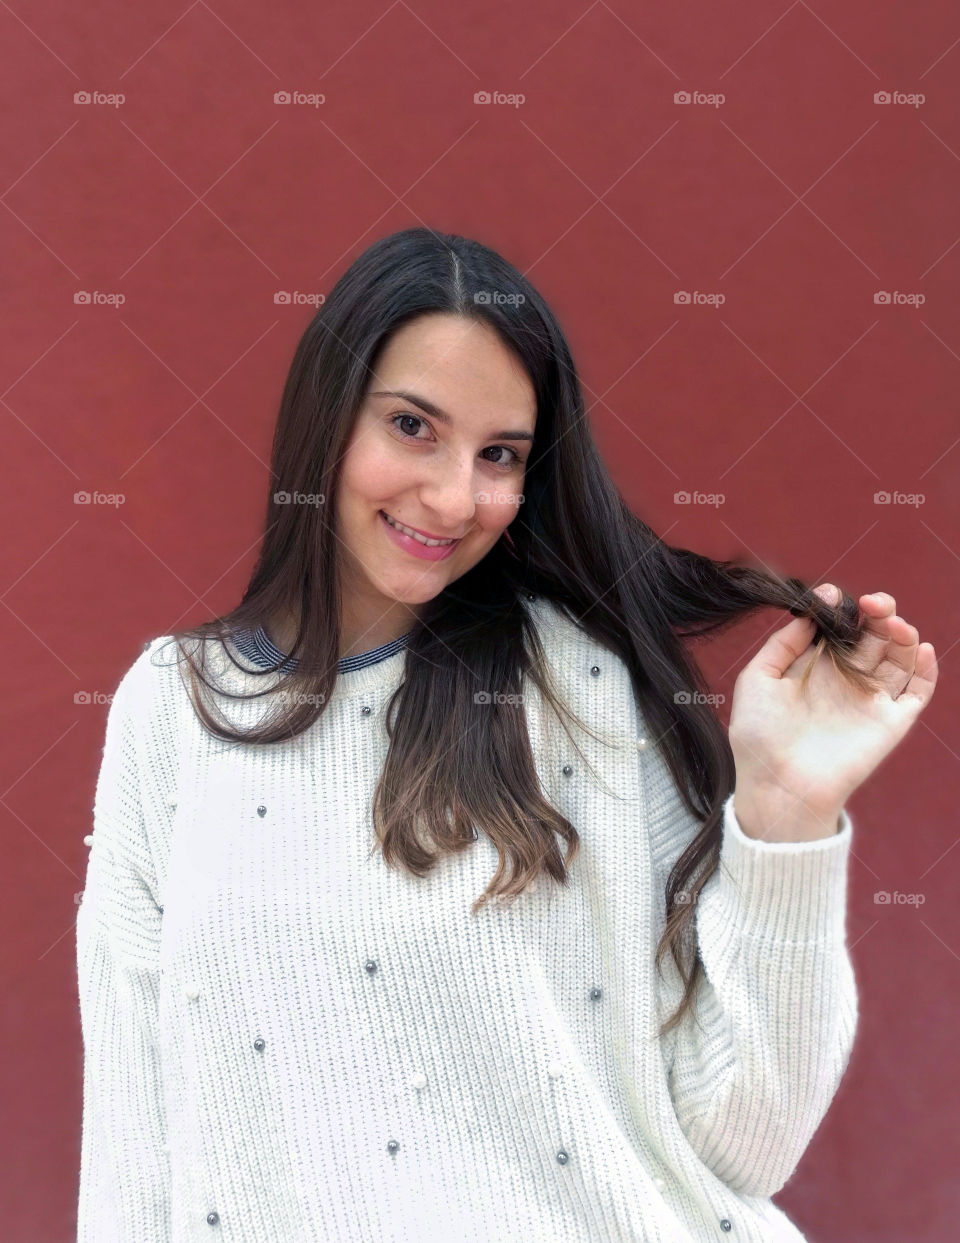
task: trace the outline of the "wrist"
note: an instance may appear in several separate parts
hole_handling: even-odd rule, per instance
[[[774,790],[738,786],[734,793],[733,811],[745,836],[769,842],[795,842],[810,841],[832,836],[839,832],[842,807],[813,807],[780,789]]]

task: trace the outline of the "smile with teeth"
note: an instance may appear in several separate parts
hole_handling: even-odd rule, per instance
[[[417,532],[394,519],[384,511],[380,511],[389,524],[417,541],[429,547],[448,546],[459,541],[452,539],[435,540],[437,539],[429,539],[421,535]]]

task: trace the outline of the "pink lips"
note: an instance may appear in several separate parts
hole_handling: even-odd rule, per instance
[[[451,554],[459,544],[459,539],[448,545],[440,545],[433,547],[429,547],[410,537],[391,525],[380,510],[378,515],[387,534],[400,548],[409,553],[422,559],[433,561],[443,560]],[[425,533],[425,538],[436,538]]]

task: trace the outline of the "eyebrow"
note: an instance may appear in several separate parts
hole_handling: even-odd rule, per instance
[[[427,398],[412,392],[403,390],[372,391],[369,396],[398,398],[417,406],[439,421],[448,425],[453,423],[451,416],[443,411]],[[533,442],[534,438],[532,433],[520,430],[505,430],[491,434],[491,438],[509,440]]]

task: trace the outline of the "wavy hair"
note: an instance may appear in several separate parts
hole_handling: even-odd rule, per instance
[[[797,578],[667,545],[627,507],[594,445],[571,352],[553,313],[534,287],[497,253],[475,240],[412,227],[375,241],[342,275],[298,342],[283,392],[272,447],[270,494],[259,557],[241,602],[229,613],[173,635],[188,666],[191,700],[202,725],[216,737],[252,745],[285,741],[308,729],[324,711],[337,676],[341,610],[334,509],[341,461],[379,355],[393,331],[420,314],[446,311],[491,325],[523,364],[536,396],[535,436],[523,483],[524,500],[505,540],[421,609],[406,648],[403,678],[387,709],[389,747],[373,801],[374,828],[385,861],[423,877],[444,855],[469,849],[477,823],[498,849],[499,865],[472,913],[492,898],[517,894],[542,871],[563,886],[580,844],[577,830],[540,792],[520,691],[529,676],[562,720],[569,712],[551,686],[542,648],[523,599],[529,593],[549,599],[628,667],[638,705],[684,802],[701,827],[677,859],[666,883],[666,921],[654,956],[658,971],[669,949],[685,986],[678,1006],[660,1028],[663,1036],[692,1008],[703,967],[692,931],[697,894],[719,865],[723,802],[735,787],[735,767],[726,731],[703,693],[708,687],[681,640],[705,635],[767,606],[815,621],[814,643],[848,682],[866,691],[875,685],[851,660],[860,633],[858,604],[847,594],[833,607]],[[262,695],[280,688],[282,709],[242,732],[207,710],[200,687],[215,690],[206,676],[202,643],[189,653],[188,640],[223,640],[284,615],[296,618],[295,667]],[[323,493],[322,505],[285,505],[278,493]],[[505,692],[495,707],[474,703],[477,686]]]

